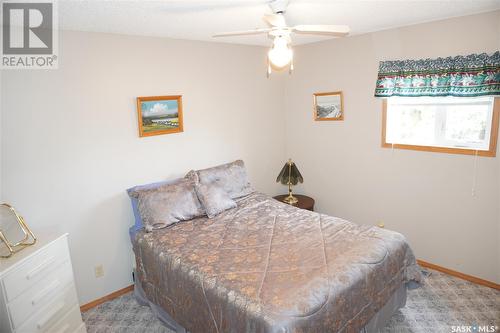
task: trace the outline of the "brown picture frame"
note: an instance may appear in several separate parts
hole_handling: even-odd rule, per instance
[[[145,137],[166,134],[178,133],[183,132],[183,118],[182,95],[171,95],[167,96],[159,96],[137,97],[137,111],[138,119],[139,137]]]
[[[339,121],[344,120],[344,106],[343,95],[342,91],[336,91],[332,92],[313,93],[313,119],[316,121]],[[332,96],[335,98],[324,98],[326,105],[321,106],[321,101],[322,97],[329,97]],[[334,114],[338,112],[341,114],[337,116],[327,116],[327,114],[325,113]],[[338,101],[336,100],[336,96],[338,96]],[[320,110],[321,107],[324,110]]]

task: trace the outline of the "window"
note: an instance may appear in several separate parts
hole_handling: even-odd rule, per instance
[[[398,148],[464,154],[476,154],[484,156],[495,156],[498,131],[498,123],[500,104],[500,98],[488,97],[391,97],[383,101],[382,146]]]

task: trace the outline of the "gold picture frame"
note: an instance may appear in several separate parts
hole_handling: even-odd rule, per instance
[[[334,91],[336,92],[331,92],[313,93],[313,116],[315,121],[339,121],[344,120],[344,114],[343,95],[342,91]]]
[[[8,251],[7,254],[0,253],[0,258],[8,258],[28,246],[35,244],[37,240],[36,236],[33,233],[24,220],[24,218],[10,205],[6,203],[1,203],[0,208],[8,210],[8,215],[12,215],[15,220],[10,226],[11,227],[7,226],[7,229],[11,229],[16,227],[19,227],[22,234],[22,238],[13,240],[8,238],[8,232],[0,227],[0,245],[3,243]]]
[[[142,137],[183,132],[183,120],[182,95],[174,95],[170,96],[137,97],[137,108],[139,132],[139,136]]]

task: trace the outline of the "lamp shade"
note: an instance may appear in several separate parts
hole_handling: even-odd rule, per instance
[[[280,172],[275,182],[279,182],[284,185],[296,185],[300,182],[301,183],[303,183],[303,178],[297,167],[295,163],[291,161],[291,158],[284,166]]]

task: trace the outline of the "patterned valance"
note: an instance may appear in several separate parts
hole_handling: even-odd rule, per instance
[[[491,95],[500,95],[500,52],[498,51],[491,55],[485,53],[434,59],[387,61],[380,62],[379,71],[375,92],[375,97],[381,97],[400,96],[409,97],[432,96],[450,96],[467,97]]]

